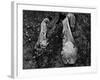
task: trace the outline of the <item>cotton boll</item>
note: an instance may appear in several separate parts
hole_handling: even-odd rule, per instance
[[[46,47],[48,43],[47,44],[47,40],[42,40],[44,41],[40,42],[40,45],[44,46],[45,47]]]
[[[68,53],[72,53],[73,52],[73,48],[74,46],[71,41],[67,41],[69,42],[66,42],[63,48],[65,52],[66,51]]]
[[[44,40],[40,43],[43,45],[46,45],[46,40]]]

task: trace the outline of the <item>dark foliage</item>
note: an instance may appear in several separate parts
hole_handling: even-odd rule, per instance
[[[75,44],[78,48],[78,58],[75,64],[73,65],[64,65],[64,64],[61,57],[62,43],[62,29],[63,27],[61,21],[64,19],[65,15],[64,15],[65,13],[58,12],[54,12],[38,11],[23,10],[23,69],[27,69],[42,68],[48,68],[59,67],[80,66],[90,66],[91,64],[91,20],[91,15],[86,13],[87,14],[79,13],[74,13],[76,20],[75,27],[73,28],[71,28],[72,34],[75,40]],[[40,49],[37,51],[34,47],[38,39],[38,35],[39,37],[41,23],[44,18],[47,18],[45,17],[49,17],[52,22],[48,26],[53,29],[51,29],[48,31],[47,36],[49,44],[46,48],[47,49]],[[66,13],[67,15],[67,12]]]

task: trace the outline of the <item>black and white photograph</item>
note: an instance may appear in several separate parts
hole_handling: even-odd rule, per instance
[[[97,27],[96,26],[96,8],[92,7],[82,6],[67,5],[55,5],[51,4],[51,5],[40,4],[36,4],[25,2],[27,3],[19,2],[15,2],[13,3],[12,4],[12,45],[11,64],[12,62],[11,69],[11,73],[12,77],[17,78],[39,77],[62,75],[82,73],[89,73],[96,72],[97,70],[97,60],[96,56],[98,52],[96,52],[95,48],[98,47],[94,44],[97,42],[95,36],[99,36],[98,35],[96,31]]]
[[[23,20],[23,36],[22,34],[23,40],[23,62],[23,68],[24,70],[31,69],[57,68],[62,68],[62,67],[66,68],[71,67],[78,67],[91,66],[91,13],[73,12],[65,12],[55,11],[29,10],[24,9],[22,12]]]

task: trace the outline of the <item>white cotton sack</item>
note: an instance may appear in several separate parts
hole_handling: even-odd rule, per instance
[[[63,47],[63,49],[61,53],[62,55],[63,62],[66,64],[74,64],[76,60],[77,50],[76,46],[75,48],[74,45],[71,41],[67,41]]]

